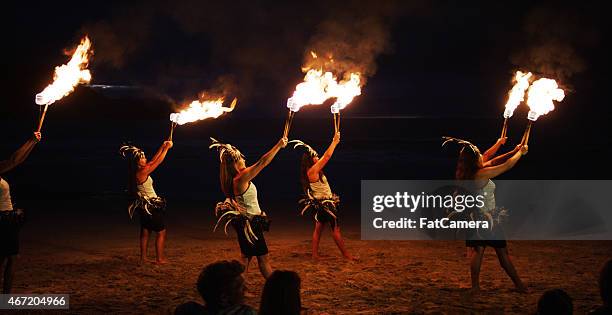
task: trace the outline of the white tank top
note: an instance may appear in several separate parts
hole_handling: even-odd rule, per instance
[[[246,191],[241,195],[236,196],[236,202],[242,207],[246,209],[247,214],[254,215],[261,215],[262,212],[259,206],[257,195],[257,190],[255,186],[252,182],[249,182],[249,185]]]
[[[0,178],[0,211],[8,211],[13,210],[13,208],[10,193],[10,187],[7,181],[5,181],[1,176]]]
[[[140,196],[151,198],[158,197],[153,187],[153,182],[152,177],[148,176],[148,178],[141,184],[136,184],[137,194]]]
[[[485,200],[484,201],[484,206],[482,209],[483,211],[488,212],[493,210],[496,208],[495,195],[495,191],[496,187],[495,183],[491,180],[489,179],[487,183],[484,187],[481,188],[481,191],[484,196]]]
[[[322,175],[318,181],[309,183],[311,191],[312,191],[312,196],[316,199],[328,199],[333,197],[333,194],[330,187],[326,177],[325,175]]]

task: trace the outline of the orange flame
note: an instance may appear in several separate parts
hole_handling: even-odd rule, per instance
[[[287,101],[287,107],[293,112],[299,111],[302,106],[309,105],[319,105],[331,98],[336,98],[336,102],[332,106],[331,111],[335,113],[347,106],[355,97],[361,94],[361,85],[360,73],[357,72],[348,74],[348,79],[340,81],[336,78],[332,72],[323,72],[323,69],[315,69],[303,68],[302,70],[306,73],[303,82],[299,83],[292,95]],[[318,58],[316,52],[312,51],[310,53],[313,58]]]
[[[325,72],[324,74],[322,70],[311,69],[307,71],[303,82],[298,84],[291,98],[288,99],[287,106],[291,111],[296,112],[303,106],[308,105],[319,105],[321,104],[330,97],[327,92],[328,85],[336,82],[331,72]]]
[[[235,97],[229,107],[223,107],[224,98],[219,98],[215,100],[208,100],[194,101],[185,109],[177,113],[170,114],[170,121],[171,121],[179,125],[209,118],[217,118],[223,114],[223,113],[230,112],[234,109],[237,102]]]
[[[508,100],[505,106],[504,118],[510,118],[513,114],[514,111],[518,106],[524,99],[525,92],[529,87],[529,81],[532,75],[532,72],[525,73],[517,71],[514,78],[515,83],[510,92],[509,93]]]
[[[328,89],[328,93],[331,97],[335,97],[336,101],[331,107],[331,113],[339,113],[340,110],[345,108],[356,96],[361,95],[360,80],[360,73],[350,73],[350,79],[346,81],[342,81],[336,84],[330,85]]]
[[[88,64],[88,59],[91,54],[91,43],[88,37],[86,35],[82,40],[68,63],[55,68],[53,83],[46,87],[43,91],[36,95],[35,102],[39,105],[49,105],[73,92],[76,86],[80,83],[88,83],[91,79],[91,72],[86,68]]]
[[[537,120],[539,116],[544,115],[551,111],[555,108],[553,100],[559,102],[563,100],[565,95],[563,90],[559,88],[557,83],[554,79],[541,78],[532,83],[532,84],[528,91],[528,98],[527,103],[530,109],[528,115],[528,119],[532,121]]]

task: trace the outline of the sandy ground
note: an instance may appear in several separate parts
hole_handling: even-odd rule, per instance
[[[472,297],[466,289],[469,279],[464,243],[459,241],[359,241],[358,226],[344,227],[348,248],[361,258],[359,262],[347,262],[341,258],[328,232],[324,234],[321,251],[324,256],[319,262],[310,260],[310,221],[301,219],[284,224],[292,227],[283,229],[278,225],[267,235],[273,267],[298,271],[302,278],[302,298],[304,306],[314,313],[344,314],[465,313],[510,313],[523,314],[533,312],[537,299],[545,289],[563,288],[572,296],[577,314],[583,314],[599,303],[596,280],[599,266],[612,255],[612,242],[579,242],[525,241],[509,243],[510,252],[520,274],[529,287],[530,294],[514,293],[512,283],[499,266],[493,250],[489,249],[485,257],[481,279],[482,293]],[[63,225],[46,219],[32,220],[23,230],[22,251],[15,274],[14,293],[68,293],[71,297],[70,313],[87,314],[111,313],[118,314],[168,314],[179,304],[191,300],[200,300],[195,289],[195,281],[203,266],[217,260],[238,258],[238,248],[233,237],[227,237],[221,232],[211,233],[209,225],[196,225],[190,220],[170,222],[167,254],[172,263],[161,266],[150,264],[138,266],[137,225],[113,222],[98,224],[94,218],[89,223],[84,216],[80,224]],[[249,293],[247,304],[258,307],[263,280],[254,264],[246,276]]]

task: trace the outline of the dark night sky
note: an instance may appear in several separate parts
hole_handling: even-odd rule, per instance
[[[87,1],[72,7],[52,1],[34,5],[25,1],[5,10],[10,27],[3,29],[4,57],[3,99],[0,103],[0,131],[11,136],[1,149],[2,157],[19,145],[35,123],[39,111],[33,97],[49,83],[54,66],[67,62],[63,50],[74,46],[86,32],[92,38],[95,54],[90,64],[95,84],[129,85],[137,88],[106,93],[84,87],[53,105],[45,124],[45,140],[23,167],[11,174],[17,197],[30,198],[41,192],[49,193],[88,190],[82,193],[121,191],[123,181],[107,174],[121,174],[124,164],[116,155],[117,146],[127,139],[143,146],[148,153],[156,148],[168,129],[167,116],[173,109],[168,100],[180,103],[206,90],[227,87],[240,99],[235,111],[223,119],[196,124],[177,130],[173,155],[180,162],[166,163],[157,174],[160,190],[170,195],[202,196],[213,199],[218,195],[217,175],[216,157],[206,149],[210,135],[227,140],[245,149],[251,161],[264,152],[280,132],[286,111],[286,100],[303,76],[300,69],[311,46],[335,49],[356,60],[365,60],[368,77],[363,93],[342,114],[348,118],[343,124],[343,147],[335,157],[340,161],[329,171],[341,196],[359,191],[359,179],[452,178],[456,151],[440,149],[440,135],[450,135],[467,138],[483,146],[492,142],[498,134],[506,96],[514,71],[523,68],[558,79],[567,92],[566,99],[538,124],[530,144],[529,162],[522,163],[507,176],[524,179],[580,179],[609,178],[610,141],[608,87],[609,52],[605,44],[603,5],[587,3],[561,4],[556,1],[489,1],[458,4],[452,1],[356,1],[281,3],[242,1],[223,4],[194,1],[149,1],[141,5],[106,1]],[[301,111],[292,131],[293,135],[321,147],[328,141],[328,109]],[[295,171],[295,154],[287,151],[260,181],[263,190],[273,190],[276,183]],[[516,141],[525,126],[526,107],[520,106],[511,122],[512,141]],[[358,119],[366,116],[421,116],[417,119]],[[84,178],[96,178],[96,187],[74,185]],[[284,196],[293,202],[298,189],[288,185]],[[312,123],[307,119],[324,115],[325,119]],[[199,194],[204,186],[214,195]],[[355,50],[345,51],[355,43]]]
[[[285,115],[284,102],[301,78],[300,66],[313,38],[325,31],[321,26],[327,21],[339,21],[340,32],[359,30],[358,22],[373,17],[381,28],[387,48],[374,54],[377,71],[369,78],[363,94],[353,105],[347,115],[440,115],[495,116],[500,114],[513,71],[520,68],[538,70],[546,68],[555,79],[562,74],[561,83],[572,90],[561,107],[577,115],[585,113],[610,113],[609,106],[601,106],[606,88],[604,75],[608,54],[604,47],[603,9],[593,4],[560,4],[554,1],[477,2],[459,5],[451,1],[412,1],[386,2],[382,5],[377,1],[359,3],[340,1],[330,4],[324,1],[278,4],[238,1],[231,4],[210,4],[200,1],[180,1],[171,4],[149,1],[139,5],[106,2],[85,2],[75,6],[47,2],[37,5],[21,2],[6,12],[13,26],[4,30],[5,51],[12,57],[5,59],[5,96],[0,111],[3,116],[29,118],[36,107],[31,100],[49,81],[53,67],[67,61],[61,51],[76,44],[83,33],[89,33],[94,43],[95,55],[92,61],[93,83],[138,86],[142,89],[127,93],[127,97],[112,100],[82,87],[73,97],[81,97],[89,104],[108,103],[116,106],[97,106],[95,110],[109,117],[164,117],[171,108],[165,103],[137,97],[145,94],[150,98],[165,95],[178,102],[193,98],[202,91],[219,87],[219,82],[232,82],[232,93],[240,98],[239,109],[233,115]],[[59,117],[77,115],[73,109],[55,109]],[[528,57],[512,61],[520,53],[528,53]],[[367,40],[368,33],[356,41]],[[543,65],[535,59],[546,60]]]

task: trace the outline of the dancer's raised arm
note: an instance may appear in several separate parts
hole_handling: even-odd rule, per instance
[[[25,161],[25,160],[34,148],[35,144],[39,142],[41,138],[41,132],[34,132],[32,137],[27,141],[18,149],[6,160],[0,161],[0,174],[7,172],[14,168]]]
[[[501,146],[507,141],[507,137],[502,137],[504,138],[499,138],[494,145],[484,152],[483,157],[483,162],[486,162],[493,158]]]
[[[240,182],[237,184],[241,185],[245,184],[249,182],[258,175],[261,170],[271,163],[275,156],[281,149],[286,147],[288,140],[285,136],[276,143],[272,149],[271,149],[259,159],[256,163],[252,165],[247,167],[240,172],[238,180]]]
[[[162,163],[165,158],[168,151],[173,145],[173,141],[164,141],[156,153],[151,160],[146,163],[143,167],[139,168],[136,175],[139,179],[143,178],[145,179],[150,174]]]
[[[513,168],[521,157],[526,154],[528,150],[528,146],[524,145],[520,145],[520,149],[516,152],[502,164],[494,166],[484,167],[478,170],[475,175],[475,179],[490,179],[498,176]]]
[[[340,132],[336,132],[333,138],[332,142],[328,148],[324,153],[318,160],[308,171],[308,177],[315,176],[313,177],[318,177],[319,172],[320,173],[331,158],[337,145],[339,144],[340,140]]]
[[[521,150],[522,145],[517,145],[514,149],[506,153],[493,158],[484,163],[484,167],[496,166],[504,163],[505,162],[512,156],[517,152]]]

